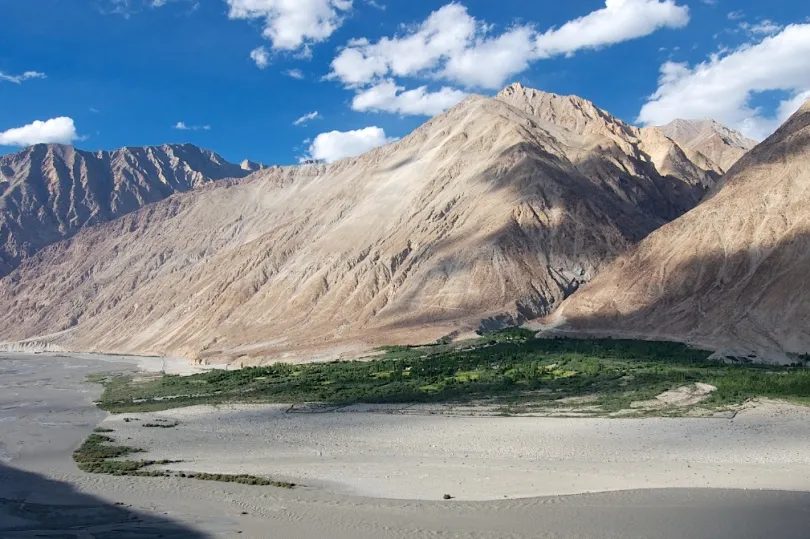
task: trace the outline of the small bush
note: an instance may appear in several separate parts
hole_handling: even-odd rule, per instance
[[[267,486],[273,486],[283,488],[292,488],[296,486],[295,483],[276,481],[256,476],[243,474],[237,475],[221,474],[199,473],[186,474],[186,477],[195,479],[211,481],[228,482],[250,485]]]

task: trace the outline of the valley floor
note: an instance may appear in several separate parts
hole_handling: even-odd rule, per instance
[[[137,537],[362,538],[448,537],[459,538],[634,538],[805,539],[810,492],[810,411],[802,407],[768,401],[743,409],[732,418],[580,418],[478,417],[445,415],[440,408],[407,414],[395,406],[297,409],[275,404],[200,406],[108,416],[91,404],[101,389],[84,381],[90,373],[132,371],[132,365],[88,359],[5,354],[0,360],[0,536],[7,538],[133,538]],[[148,450],[138,458],[183,460],[169,466],[176,470],[264,474],[301,483],[292,489],[202,481],[176,477],[118,477],[78,472],[69,455],[96,426],[106,429],[115,441]],[[580,492],[654,488],[562,496]]]
[[[291,411],[288,405],[245,405],[199,406],[146,414],[111,415],[101,426],[112,430],[111,437],[147,451],[137,458],[179,460],[168,469],[225,474],[250,474],[294,482],[331,493],[399,499],[441,500],[446,493],[460,500],[487,500],[635,489],[677,488],[810,489],[810,408],[764,401],[740,411],[734,418],[654,418],[636,419],[455,416],[443,414],[438,407],[426,415],[400,412],[396,407],[356,406],[329,411]],[[169,428],[148,428],[145,425],[176,425]]]

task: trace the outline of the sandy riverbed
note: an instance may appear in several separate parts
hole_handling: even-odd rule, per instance
[[[810,490],[808,420],[805,409],[771,404],[741,413],[734,419],[622,420],[514,418],[475,418],[366,413],[288,414],[282,407],[264,406],[184,409],[154,415],[181,421],[175,429],[151,429],[137,425],[151,416],[140,414],[141,422],[124,423],[120,417],[107,418],[90,403],[100,389],[83,381],[88,373],[134,368],[129,365],[92,359],[17,356],[0,358],[0,537],[11,539],[37,537],[86,539],[151,537],[348,538],[578,538],[807,539],[810,494],[790,491],[712,490],[693,487],[746,487]],[[82,474],[71,461],[70,452],[102,421],[127,442],[150,449],[155,456],[184,458],[183,468],[211,471],[262,473],[289,477],[306,486],[292,490],[206,482],[177,478],[133,478]],[[541,497],[535,495],[645,487],[689,487]],[[459,498],[448,501],[438,500],[445,491]]]
[[[266,475],[318,486],[331,492],[398,499],[439,499],[447,493],[459,499],[485,500],[619,490],[681,487],[781,489],[796,490],[810,488],[810,409],[772,402],[758,404],[740,412],[732,419],[593,419],[474,417],[363,412],[288,413],[289,406],[263,405],[200,406],[149,414],[128,414],[109,418],[103,423],[127,443],[150,450],[145,458],[183,460],[177,467],[194,471]],[[179,424],[171,429],[141,427],[158,419]]]

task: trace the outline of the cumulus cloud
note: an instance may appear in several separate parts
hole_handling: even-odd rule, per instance
[[[492,34],[492,25],[472,17],[465,6],[453,2],[431,13],[425,21],[408,29],[404,35],[385,37],[374,43],[364,38],[350,41],[332,61],[330,78],[339,80],[347,86],[356,87],[376,83],[386,77],[415,76],[452,81],[466,87],[501,88],[508,78],[528,68],[531,62],[564,54],[569,55],[581,49],[593,49],[648,35],[663,27],[680,28],[689,22],[689,8],[677,5],[676,0],[605,0],[605,7],[542,34],[538,33],[533,25],[515,25],[500,34]]]
[[[9,82],[16,84],[20,84],[25,81],[33,79],[46,79],[46,74],[35,71],[27,71],[19,75],[15,75],[7,74],[1,71],[0,72],[0,81],[4,81]]]
[[[250,52],[250,58],[255,62],[256,66],[260,69],[264,69],[268,66],[270,61],[270,56],[265,46],[261,46],[254,49]]]
[[[330,163],[348,157],[358,156],[372,149],[396,140],[397,139],[387,137],[383,129],[375,126],[371,126],[356,130],[343,132],[339,131],[334,131],[318,134],[309,146],[309,155],[306,159],[322,160]]]
[[[229,7],[229,19],[259,19],[264,21],[263,36],[272,42],[272,49],[284,51],[295,51],[306,47],[310,44],[320,42],[328,38],[342,24],[344,16],[352,7],[352,0],[226,0]]]
[[[509,77],[526,70],[535,55],[533,39],[534,32],[531,28],[518,26],[497,37],[489,39],[482,39],[472,47],[468,47],[450,57],[439,75],[442,78],[458,82],[468,87],[478,87],[494,89],[501,88]]]
[[[447,87],[442,88],[435,92],[429,92],[425,85],[409,91],[391,80],[387,80],[356,94],[352,102],[352,109],[357,111],[386,112],[408,115],[423,115],[432,116],[440,113],[457,104],[467,96],[465,92]]]
[[[669,62],[662,65],[658,89],[643,106],[638,117],[639,122],[649,125],[664,124],[676,118],[712,118],[738,130],[751,138],[762,139],[771,133],[802,104],[810,89],[810,64],[806,60],[810,54],[810,24],[795,24],[787,27],[775,35],[766,37],[757,43],[750,43],[733,50],[713,55],[706,61],[692,67],[687,64]],[[765,91],[785,91],[787,96],[771,114],[751,104],[752,96]]]
[[[338,79],[347,85],[367,84],[384,75],[412,76],[428,70],[433,70],[450,58],[473,46],[477,35],[484,33],[484,25],[469,15],[465,6],[456,3],[452,3],[432,12],[427,19],[404,36],[384,37],[374,44],[363,38],[352,40],[333,61],[331,77]]]
[[[211,129],[210,125],[188,125],[184,122],[181,121],[174,125],[173,128],[179,130],[201,131],[200,130],[208,131]]]
[[[299,126],[308,122],[315,119],[322,118],[318,111],[314,111],[300,117],[293,122],[293,125]]]
[[[305,78],[304,74],[300,69],[294,68],[295,69],[290,69],[285,71],[284,74],[290,77],[298,80],[302,80]]]
[[[0,146],[28,146],[41,143],[52,143],[69,144],[80,138],[77,133],[73,119],[65,116],[43,121],[35,121],[30,124],[0,132]]]
[[[664,27],[683,28],[689,23],[689,7],[677,5],[675,0],[606,0],[604,8],[567,23],[558,29],[552,29],[537,37],[537,54],[541,57],[549,57],[561,54],[570,54],[582,49],[590,49],[602,47],[646,36]]]

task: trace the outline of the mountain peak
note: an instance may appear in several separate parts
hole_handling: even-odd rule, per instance
[[[513,83],[496,95],[495,99],[505,102],[538,118],[580,135],[595,134],[605,134],[611,138],[617,138],[623,142],[629,138],[637,138],[638,134],[637,129],[616,118],[590,101],[575,95],[565,96],[525,87],[519,83]]]
[[[544,97],[550,100],[567,101],[572,102],[587,103],[595,107],[593,103],[577,95],[563,95],[524,86],[519,82],[514,82],[502,90],[496,95],[496,99],[506,100],[520,96],[524,96],[535,99]]]
[[[810,289],[803,286],[810,261],[810,241],[807,224],[807,186],[810,182],[810,105],[809,101],[770,137],[750,151],[725,175],[720,187],[694,209],[646,237],[627,254],[564,303],[554,320],[566,334],[630,337],[662,338],[716,350],[718,357],[750,357],[788,363],[810,350],[810,335],[805,328],[810,314]]]
[[[746,153],[757,145],[757,141],[747,138],[742,134],[712,119],[689,120],[685,119],[676,119],[665,125],[656,127],[668,137],[687,148],[701,153],[722,167],[726,171]]]
[[[244,177],[250,172],[228,162],[214,152],[189,144],[165,144],[160,146],[130,147],[109,151],[87,152],[65,144],[37,144],[12,154],[0,156],[0,177],[4,183],[0,197],[0,279],[24,260],[49,245],[73,236],[84,227],[112,220],[180,192],[184,192],[218,180]],[[29,227],[20,227],[18,223],[31,223]],[[8,200],[17,201],[7,205]]]
[[[252,172],[266,168],[263,164],[252,161],[248,159],[244,159],[240,164],[240,168],[245,171]]]

